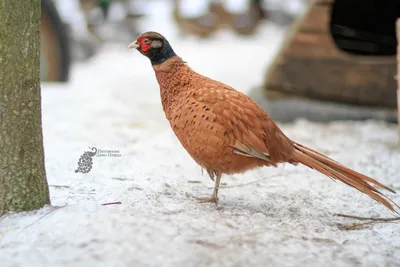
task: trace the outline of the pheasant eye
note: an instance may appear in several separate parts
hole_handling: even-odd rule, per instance
[[[143,43],[146,44],[150,44],[150,40],[148,39],[144,39]]]

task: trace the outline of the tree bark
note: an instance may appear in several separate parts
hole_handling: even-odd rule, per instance
[[[41,110],[40,65],[40,10],[41,4],[40,0],[0,0],[0,216],[9,211],[27,211],[40,208],[50,203],[49,194],[44,164],[43,137],[42,133]]]

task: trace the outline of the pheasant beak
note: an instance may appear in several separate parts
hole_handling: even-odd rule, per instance
[[[136,41],[134,42],[133,42],[127,47],[130,49],[136,49],[140,47],[140,45],[136,43],[138,42]]]

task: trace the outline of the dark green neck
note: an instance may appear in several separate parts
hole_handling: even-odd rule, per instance
[[[163,43],[161,50],[155,50],[154,53],[150,54],[149,56],[152,66],[161,64],[167,60],[175,56],[177,56],[176,55],[169,43]]]

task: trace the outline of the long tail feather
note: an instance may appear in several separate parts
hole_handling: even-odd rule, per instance
[[[335,180],[339,180],[369,196],[380,203],[386,206],[390,210],[400,215],[400,213],[396,209],[400,210],[400,206],[387,197],[374,187],[371,184],[381,187],[395,194],[395,191],[379,182],[374,179],[357,172],[348,168],[320,153],[297,143],[294,143],[295,149],[293,156],[294,160],[303,164],[322,173]]]

